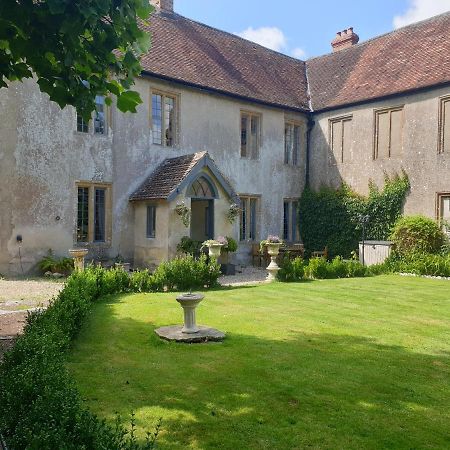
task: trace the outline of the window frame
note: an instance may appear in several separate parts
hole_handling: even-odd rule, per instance
[[[344,128],[344,122],[350,122],[353,129],[353,113],[345,115],[329,119],[329,128],[328,132],[329,140],[330,147],[333,155],[336,156],[336,153],[334,148],[334,144],[333,125],[337,123],[341,123],[341,139],[339,153],[339,163],[343,164],[346,162],[344,156],[344,135],[345,137]],[[353,148],[353,139],[349,150],[350,152]]]
[[[436,220],[439,224],[440,226],[443,216],[442,207],[443,199],[446,198],[450,198],[450,191],[445,191],[441,192],[437,192],[436,195]]]
[[[302,137],[304,129],[302,122],[290,119],[285,119],[284,132],[284,164],[296,167],[300,166],[300,157],[302,145]],[[287,136],[286,131],[288,126],[293,126],[293,139],[291,147],[287,152]],[[298,130],[298,142],[297,140],[298,147],[296,152],[295,145],[295,133],[296,127]],[[286,161],[286,156],[289,158]],[[295,154],[296,158],[293,158]]]
[[[262,145],[262,114],[258,112],[246,110],[241,110],[240,113],[239,129],[240,131],[240,156],[242,159],[253,160],[260,160],[260,152]],[[256,135],[256,155],[252,155],[253,140],[252,129],[252,119],[258,119],[258,129]],[[246,134],[246,153],[247,154],[243,155],[243,138],[242,140],[243,132],[242,121],[245,115],[247,117]]]
[[[93,245],[111,245],[112,235],[112,183],[106,182],[99,182],[77,181],[76,183],[76,209],[75,232],[74,242],[78,244]],[[82,188],[88,189],[88,240],[79,240],[78,235],[78,190]],[[95,240],[95,226],[96,196],[95,194],[97,189],[101,189],[105,191],[104,206],[104,240]]]
[[[388,159],[392,158],[393,156],[391,152],[392,134],[392,113],[401,111],[402,115],[401,120],[402,129],[401,138],[401,148],[403,151],[404,137],[404,129],[405,119],[404,104],[390,107],[375,109],[374,112],[374,126],[373,149],[373,160],[382,159],[379,155],[379,150],[378,146],[379,140],[379,119],[380,115],[385,113],[389,113],[389,134],[388,155]],[[400,155],[394,155],[395,158]]]
[[[446,95],[439,98],[438,124],[438,143],[437,154],[445,154],[445,141],[444,143],[445,135],[445,126],[448,120],[450,124],[450,117],[445,117],[445,108],[447,103],[450,103],[450,95]],[[449,148],[450,150],[450,143]]]
[[[156,237],[156,223],[157,209],[157,205],[153,203],[146,205],[146,238],[149,239],[155,239]],[[150,217],[152,221],[151,223],[151,227],[148,225],[150,225],[149,221]],[[151,216],[150,211],[153,210],[153,214]]]
[[[261,199],[261,195],[249,194],[240,194],[239,196],[241,207],[241,211],[239,221],[239,241],[252,243],[257,241],[259,238],[259,234]],[[243,225],[242,218],[245,211],[245,222]],[[252,204],[254,204],[254,212],[252,215]],[[242,234],[244,229],[244,235]]]
[[[294,204],[297,204],[297,210],[300,199],[298,198],[283,198],[283,213],[282,232],[283,240],[290,243],[298,243],[300,240],[299,223],[297,213],[294,209]],[[288,220],[286,224],[285,206],[288,205],[287,218]],[[287,238],[285,232],[287,230]]]
[[[150,92],[149,114],[150,116],[150,129],[152,134],[151,145],[156,145],[165,148],[177,148],[179,143],[179,130],[180,124],[179,118],[180,98],[180,94],[178,93],[166,91],[151,87]],[[164,107],[166,98],[170,98],[174,100],[174,130],[172,133],[172,145],[167,145],[166,138],[163,139],[163,131],[165,128],[165,111]],[[153,127],[154,123],[153,112],[153,95],[157,95],[161,96],[161,143],[155,142],[154,131]]]
[[[97,132],[96,129],[95,124],[97,109],[93,111],[90,118],[87,123],[82,116],[75,110],[76,120],[76,133],[83,135],[98,136],[102,137],[108,136],[110,124],[112,120],[111,117],[112,112],[111,107],[106,104],[106,96],[97,95],[96,97],[103,97],[104,100],[102,105],[103,105],[104,128],[103,132]],[[86,127],[86,131],[80,130],[79,127],[81,121],[81,127]],[[98,104],[96,101],[96,105]]]

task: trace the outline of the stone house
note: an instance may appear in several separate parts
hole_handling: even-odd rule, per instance
[[[233,35],[187,19],[173,12],[173,1],[161,0],[151,20],[152,50],[141,60],[144,70],[135,87],[144,101],[136,114],[121,114],[114,106],[107,108],[102,97],[97,97],[97,111],[88,124],[70,107],[61,110],[41,93],[32,79],[0,89],[0,273],[13,274],[30,271],[50,247],[57,255],[66,255],[69,247],[87,247],[93,259],[112,259],[118,255],[138,266],[150,266],[175,255],[178,242],[185,235],[201,240],[226,234],[239,240],[238,261],[247,262],[253,245],[270,234],[280,234],[290,243],[300,240],[295,207],[307,182],[315,189],[324,184],[336,186],[344,180],[360,192],[366,192],[369,178],[381,184],[384,172],[407,170],[413,186],[404,211],[446,218],[450,215],[450,37],[450,14],[445,14],[360,44],[352,28],[339,34],[333,42],[334,53],[304,62],[267,49]],[[228,221],[230,206],[238,202],[241,211],[235,222]],[[191,219],[186,227],[176,210],[188,209]]]

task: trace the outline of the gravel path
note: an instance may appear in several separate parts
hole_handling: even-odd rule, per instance
[[[252,285],[264,283],[267,276],[267,271],[263,268],[259,268],[250,266],[248,267],[242,267],[240,273],[236,272],[236,275],[232,276],[223,276],[219,278],[219,283],[224,286],[239,286]]]
[[[3,339],[1,338],[17,336],[22,331],[28,311],[47,305],[50,299],[58,293],[62,289],[63,283],[53,281],[51,282],[43,280],[0,280],[0,356],[3,349],[9,346],[9,339]]]

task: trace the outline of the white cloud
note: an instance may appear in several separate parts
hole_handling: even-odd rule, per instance
[[[250,27],[245,30],[236,34],[243,38],[259,44],[267,48],[287,54],[290,54],[294,57],[300,59],[305,57],[306,55],[305,51],[300,46],[289,51],[288,40],[283,31],[276,27],[264,27],[256,28]]]
[[[393,24],[395,29],[426,19],[438,14],[450,11],[450,0],[409,0],[410,6],[408,10],[402,15],[394,17]]]
[[[299,47],[292,49],[291,53],[294,58],[301,59],[305,58],[306,54],[306,52],[301,48]]]
[[[287,40],[283,32],[279,28],[275,27],[263,27],[254,29],[253,27],[250,27],[236,35],[246,39],[259,44],[270,49],[277,51],[281,51],[285,49],[287,44]]]

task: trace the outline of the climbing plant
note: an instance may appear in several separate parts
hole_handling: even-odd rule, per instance
[[[369,182],[369,194],[367,198],[352,191],[350,187],[344,184],[337,190],[325,187],[316,192],[308,188],[304,192],[299,203],[299,218],[300,232],[307,255],[312,251],[322,249],[327,245],[330,257],[338,255],[348,257],[358,248],[358,242],[361,238],[362,228],[359,218],[362,215],[368,215],[369,219],[366,229],[366,239],[383,240],[388,239],[392,227],[401,213],[410,186],[407,174],[403,173],[392,177],[385,175],[385,181],[383,189],[378,188],[373,182]]]

